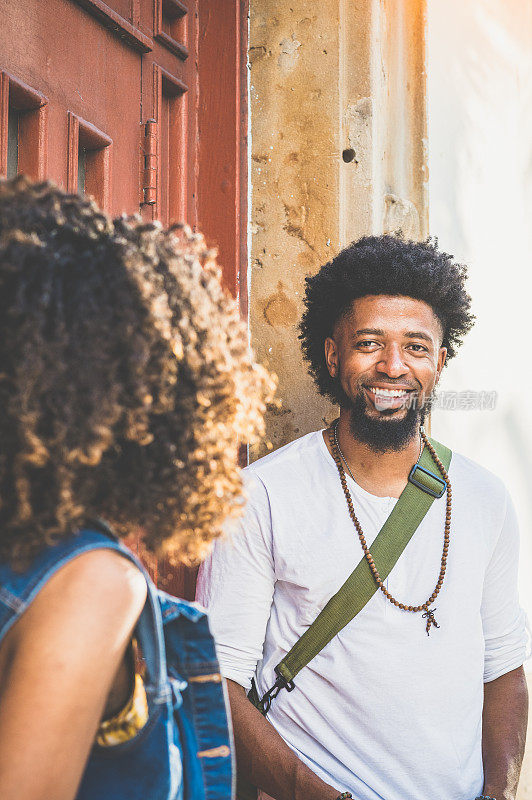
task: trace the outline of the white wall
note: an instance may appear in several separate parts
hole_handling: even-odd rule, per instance
[[[497,390],[496,411],[434,411],[432,434],[499,474],[510,488],[520,516],[522,535],[520,587],[522,602],[532,618],[532,0],[430,0],[428,26],[428,68],[430,232],[438,237],[442,247],[470,266],[470,286],[477,322],[455,360],[444,371],[440,388],[448,390]]]

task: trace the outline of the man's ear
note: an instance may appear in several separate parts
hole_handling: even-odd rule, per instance
[[[441,346],[438,357],[437,369],[436,384],[439,379],[444,365],[447,357],[447,348]]]
[[[336,344],[333,338],[327,337],[324,344],[325,354],[325,358],[328,370],[332,378],[337,377],[338,371],[338,352]]]

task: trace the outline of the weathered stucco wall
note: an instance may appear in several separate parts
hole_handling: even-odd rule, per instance
[[[251,0],[250,16],[251,114],[251,180],[252,188],[250,322],[252,344],[259,358],[267,361],[279,377],[280,408],[272,410],[268,419],[268,436],[275,448],[333,419],[336,412],[318,396],[302,362],[296,325],[301,315],[305,275],[313,273],[347,243],[365,234],[401,228],[411,237],[424,234],[426,217],[424,145],[424,4],[410,0],[323,0],[319,4],[301,0],[283,4],[273,0]]]

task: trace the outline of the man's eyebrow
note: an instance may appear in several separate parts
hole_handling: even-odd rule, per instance
[[[354,332],[353,336],[366,335],[370,335],[385,336],[385,330],[379,329],[363,328],[365,329],[359,329]],[[420,331],[411,331],[404,334],[405,338],[418,338],[426,341],[432,344],[432,338],[424,332]]]
[[[430,343],[432,343],[432,338],[426,334],[420,331],[416,331],[418,332],[408,332],[403,335],[408,338],[419,338],[424,340]]]

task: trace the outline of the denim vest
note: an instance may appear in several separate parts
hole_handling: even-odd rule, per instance
[[[172,597],[157,589],[138,560],[124,545],[98,529],[82,531],[54,546],[46,547],[23,573],[14,572],[7,564],[0,564],[0,641],[56,571],[81,553],[100,548],[116,550],[137,565],[146,577],[148,588],[147,602],[135,629],[146,666],[145,685],[149,711],[148,723],[132,740],[109,747],[93,746],[81,783],[76,800],[230,800],[234,795],[232,763],[232,740],[225,696],[214,645],[205,614],[199,606]]]

